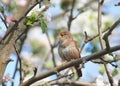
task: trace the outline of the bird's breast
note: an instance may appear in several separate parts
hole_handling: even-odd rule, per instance
[[[72,58],[71,53],[72,55],[73,47],[69,46],[67,47],[66,47],[60,50],[63,52],[61,52],[64,56],[65,60],[70,61]]]

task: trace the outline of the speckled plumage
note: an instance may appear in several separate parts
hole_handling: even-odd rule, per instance
[[[64,31],[60,33],[59,36],[59,43],[58,52],[63,61],[69,61],[73,59],[79,59],[80,58],[80,54],[77,44],[78,43],[74,40],[73,40],[72,36],[69,31]],[[74,67],[76,68],[79,78],[81,75],[82,77],[82,73],[80,68],[79,70],[79,65],[78,65]]]

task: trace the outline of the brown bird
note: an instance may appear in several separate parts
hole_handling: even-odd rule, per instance
[[[82,56],[80,56],[80,52],[78,48],[77,43],[74,39],[73,41],[73,38],[70,32],[65,30],[65,31],[59,33],[59,43],[58,52],[63,61],[71,61],[73,59],[78,59]],[[82,76],[82,72],[78,64],[76,67],[75,65],[76,72],[77,70],[78,77],[81,77]]]

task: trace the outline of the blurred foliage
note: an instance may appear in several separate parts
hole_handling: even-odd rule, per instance
[[[43,55],[47,52],[44,51],[46,51],[46,47],[44,43],[42,41],[40,42],[34,39],[35,40],[30,40],[31,45],[32,47],[32,51],[34,55]]]
[[[104,74],[105,70],[104,66],[102,65],[101,64],[99,68],[99,72],[102,76]]]
[[[61,3],[61,7],[63,10],[67,10],[71,7],[73,0],[62,0]]]
[[[92,20],[97,20],[97,17],[93,14],[95,13],[91,13],[89,16],[89,19]]]
[[[77,9],[78,12],[81,13],[86,12],[84,11],[88,10],[88,9],[87,5],[86,7],[82,7]]]
[[[50,0],[43,0],[42,4],[43,3],[46,4],[50,4]]]
[[[23,69],[22,67],[22,73],[23,71],[25,75],[32,73],[33,71],[30,70],[34,70],[32,69],[33,65],[32,63],[29,59],[29,63],[27,59],[26,61],[26,58],[22,60],[22,65]]]
[[[0,11],[3,12],[4,10],[4,9],[0,4]]]
[[[113,22],[108,21],[107,20],[104,24],[106,30],[110,25],[111,27],[112,23]]]
[[[45,20],[44,20],[40,18],[39,19],[39,23],[42,29],[42,32],[45,33],[47,28],[47,24],[46,24]]]
[[[105,69],[103,65],[100,65],[99,72],[102,76],[105,72]],[[118,75],[119,71],[115,68],[114,69],[112,72],[112,76],[114,77],[114,76]]]
[[[48,83],[46,83],[42,86],[52,86]]]
[[[17,12],[17,7],[16,9],[17,6],[15,0],[10,0],[10,3],[7,8],[9,12],[10,11],[11,13],[11,11],[15,13]]]
[[[13,14],[17,12],[17,8],[16,1],[14,0],[9,0],[9,4],[8,2],[7,4],[2,1],[0,1],[0,8],[3,8],[5,12],[7,12],[8,13],[9,12],[11,14]]]
[[[46,65],[44,66],[47,68],[52,68],[54,65],[52,61],[48,61]]]
[[[112,76],[115,76],[119,73],[117,69],[115,68],[112,72]]]
[[[118,56],[114,53],[110,53],[108,54],[115,58]]]

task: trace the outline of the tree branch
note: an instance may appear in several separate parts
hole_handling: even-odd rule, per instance
[[[17,7],[20,9],[17,9],[22,11],[18,11],[20,12],[16,15],[15,15],[17,19],[19,19],[21,20],[16,22],[18,23],[12,24],[10,25],[7,32],[5,36],[4,35],[2,42],[4,40],[8,42],[3,45],[1,44],[0,46],[2,47],[0,51],[0,56],[1,54],[0,59],[0,84],[2,82],[2,78],[4,74],[5,69],[7,65],[8,64],[3,64],[5,61],[5,59],[9,59],[9,54],[13,51],[9,49],[13,49],[13,46],[17,37],[23,29],[24,26],[21,18],[25,16],[26,15],[26,9],[30,8],[31,6],[29,1],[24,7]],[[10,38],[9,35],[8,37],[9,33],[11,33]],[[34,5],[36,2],[33,3],[33,4]],[[19,27],[18,25],[19,22]],[[25,15],[24,14],[25,12]]]
[[[60,80],[52,82],[52,83],[49,84],[54,85],[60,85],[64,86],[64,85],[77,86],[98,86],[94,83],[90,83],[77,81],[73,81],[69,79],[69,80],[64,79],[62,80],[61,78]]]
[[[8,28],[7,24],[5,18],[4,20],[0,14],[0,17],[6,28]]]
[[[104,0],[99,0],[98,3],[98,28],[99,38],[102,51],[104,49],[104,45],[102,37],[102,29],[101,31],[102,27],[102,24],[101,26],[102,20],[102,8]],[[108,65],[104,62],[104,65],[106,72],[107,75],[110,83],[112,85],[110,86],[114,86],[114,84],[112,76],[109,71]],[[109,47],[108,39],[104,41],[108,42],[107,43],[107,46],[105,47]],[[105,59],[105,56],[104,57]]]
[[[18,58],[20,66],[20,84],[22,81],[22,64],[21,60],[20,55],[16,47],[16,45],[14,45],[14,48]]]
[[[47,31],[46,33],[47,37],[50,47],[51,47],[52,59],[54,66],[55,67],[56,67],[56,63],[54,53],[54,49],[53,51],[54,48],[51,42]]]
[[[28,86],[33,83],[37,81],[45,78],[52,75],[56,74],[56,70],[58,72],[63,70],[69,67],[80,64],[81,64],[85,59],[87,63],[88,61],[99,58],[104,55],[111,52],[115,51],[120,50],[120,44],[119,46],[111,47],[110,50],[106,50],[106,49],[100,51],[88,56],[86,56],[80,59],[73,60],[64,64],[64,65],[59,66],[52,69],[47,72],[41,74],[36,76],[35,77],[24,82],[19,86]]]
[[[8,29],[6,33],[2,39],[1,41],[0,39],[0,42],[1,44],[10,33],[12,31],[16,29],[12,29],[16,27],[17,28],[19,23],[24,19],[27,15],[35,6],[41,2],[42,1],[38,2],[37,2],[32,5],[34,6],[32,6],[25,12],[23,16],[18,19],[12,27]]]
[[[108,38],[110,34],[111,36],[112,31],[120,24],[120,18],[110,27],[109,27],[107,32],[103,35],[103,39],[105,40],[106,46],[107,51],[108,50],[110,46],[109,43]]]
[[[72,4],[72,8],[71,9],[69,18],[68,23],[68,30],[70,31],[71,24],[73,19],[73,11],[75,4],[76,0],[71,0],[73,1]]]

